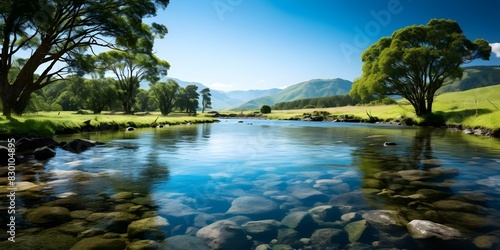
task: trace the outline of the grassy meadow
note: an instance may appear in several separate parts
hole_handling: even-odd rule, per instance
[[[131,126],[139,128],[142,127],[149,127],[156,119],[156,123],[162,124],[175,125],[191,123],[197,123],[214,122],[213,118],[202,116],[190,116],[184,115],[163,117],[159,112],[146,115],[136,115],[86,114],[88,115],[77,114],[73,111],[63,111],[59,112],[42,112],[26,114],[22,116],[14,116],[9,120],[0,115],[0,135],[28,135],[32,136],[49,135],[69,133],[74,133],[86,128],[85,121],[90,121],[90,125],[95,128],[108,129],[124,129]]]
[[[460,124],[464,126],[473,128],[478,127],[486,128],[496,130],[500,129],[500,85],[496,85],[459,92],[450,92],[439,95],[434,102],[433,109],[434,113],[442,116],[448,125],[456,125]],[[274,110],[266,116],[271,119],[287,119],[291,118],[302,117],[304,113],[311,113],[315,111],[326,111],[334,115],[344,115],[355,116],[364,119],[368,119],[369,115],[385,120],[410,118],[418,123],[422,122],[422,118],[419,118],[415,115],[413,107],[405,100],[401,100],[397,105],[373,106],[354,106],[330,108],[314,109],[282,110]]]

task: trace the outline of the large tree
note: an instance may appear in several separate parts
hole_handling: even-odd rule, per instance
[[[0,96],[3,106],[3,114],[10,117],[12,113],[22,114],[28,103],[31,93],[62,78],[67,73],[78,59],[85,57],[85,53],[92,47],[99,46],[113,49],[127,47],[134,47],[139,39],[152,41],[141,48],[144,53],[151,52],[155,36],[163,36],[166,32],[166,27],[159,24],[144,25],[142,19],[156,15],[158,8],[165,8],[170,0],[88,0],[84,1],[70,0],[0,0],[0,40],[2,47],[0,57]],[[18,73],[9,79],[15,58],[27,58]],[[35,72],[39,72],[39,78],[34,78]]]
[[[166,61],[160,59],[153,55],[145,53],[139,53],[135,49],[126,51],[114,50],[106,51],[97,56],[97,62],[98,68],[102,73],[111,72],[116,78],[118,94],[120,100],[125,114],[131,114],[134,106],[141,82],[146,81],[152,84],[156,83],[160,78],[161,76],[165,76],[170,66]],[[142,43],[137,46],[141,48]],[[141,42],[149,42],[144,40]]]
[[[100,114],[105,107],[112,108],[113,103],[116,99],[117,95],[117,91],[115,87],[116,83],[115,84],[116,80],[112,78],[99,78],[93,75],[93,79],[84,79],[83,87],[81,92],[80,97],[87,108],[93,111],[94,114]]]
[[[161,113],[165,116],[171,112],[174,107],[177,100],[177,96],[179,92],[180,87],[176,81],[172,79],[168,79],[167,82],[161,82],[151,85],[151,93],[153,97],[158,102]]]
[[[417,116],[423,116],[432,113],[432,106],[436,91],[441,87],[449,83],[454,79],[461,78],[463,74],[462,64],[470,62],[477,58],[488,60],[491,53],[491,48],[486,40],[478,39],[473,42],[466,38],[457,22],[450,20],[443,20],[433,19],[426,25],[415,25],[403,28],[394,32],[391,37],[384,37],[364,51],[362,55],[362,76],[354,82],[350,95],[355,98],[366,99],[375,95],[381,96],[388,95],[400,95],[407,99],[415,109]]]

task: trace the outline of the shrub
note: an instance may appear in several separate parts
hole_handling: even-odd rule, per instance
[[[271,107],[268,105],[262,105],[260,109],[260,112],[263,114],[267,114],[271,113]]]

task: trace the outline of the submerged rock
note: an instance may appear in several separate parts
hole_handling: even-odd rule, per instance
[[[231,216],[240,215],[247,216],[253,219],[266,219],[278,217],[281,213],[277,203],[271,200],[262,197],[256,196],[243,196],[237,198],[233,200],[231,206],[225,214],[227,216]]]
[[[125,249],[126,245],[127,244],[123,241],[118,239],[105,239],[98,236],[94,237],[88,238],[85,238],[78,242],[72,247],[71,246],[70,250],[83,250],[96,249],[117,250],[121,250]]]
[[[312,218],[317,221],[324,222],[332,222],[338,220],[339,220],[342,215],[338,207],[330,205],[320,205],[322,206],[317,206],[308,210],[308,213],[311,214]]]
[[[315,249],[324,249],[328,247],[337,247],[348,243],[348,239],[347,235],[345,231],[341,229],[329,228],[321,228],[323,229],[318,229],[314,231],[310,239]]]
[[[65,144],[62,148],[68,151],[75,153],[80,153],[89,149],[90,148],[95,146],[101,143],[94,141],[83,139],[73,139]]]
[[[295,212],[288,214],[286,217],[285,216],[281,222],[282,225],[295,230],[302,233],[303,234],[309,233],[310,234],[317,226],[317,225],[310,214],[306,212]]]
[[[32,211],[26,216],[26,220],[33,223],[38,224],[46,225],[61,224],[72,220],[70,213],[68,209],[64,207],[56,207],[42,206],[37,208]]]
[[[406,225],[411,236],[416,239],[420,239],[435,238],[443,240],[459,240],[463,239],[461,233],[456,229],[440,224],[431,221],[423,220],[413,220]]]
[[[210,249],[205,243],[203,239],[197,237],[185,235],[177,235],[168,238],[161,242],[161,246],[160,249],[171,250],[185,250],[189,249],[204,250],[210,250]]]
[[[127,229],[128,237],[130,238],[151,239],[153,240],[164,239],[168,232],[169,226],[170,228],[170,223],[164,218],[160,216],[155,217],[147,218],[135,221],[129,224]]]
[[[133,221],[138,218],[134,215],[129,213],[123,212],[110,212],[108,213],[94,213],[87,217],[86,220],[95,224],[99,228],[118,233],[123,233],[127,232],[127,226]]]
[[[365,213],[362,216],[368,223],[379,230],[384,231],[389,231],[398,230],[405,227],[408,221],[400,214],[396,211],[392,210],[373,210]]]
[[[251,236],[253,240],[256,240],[264,242],[268,242],[277,237],[278,231],[278,227],[280,226],[280,222],[279,222],[275,220],[261,220],[259,221],[250,221],[246,223],[243,224],[242,227],[246,232],[247,234]]]
[[[196,236],[202,238],[205,242],[211,249],[238,250],[250,249],[251,244],[248,240],[245,231],[235,223],[231,221],[225,220],[221,220],[202,228],[197,232]]]
[[[398,174],[404,179],[408,181],[416,181],[428,179],[433,177],[434,175],[427,171],[422,170],[418,170],[414,169],[416,170],[404,170],[398,171]]]
[[[352,222],[346,225],[344,229],[347,232],[348,238],[351,243],[359,242],[370,243],[375,239],[374,232],[373,228],[368,224],[366,220],[361,220],[353,222]]]
[[[160,244],[155,241],[151,240],[138,240],[140,241],[135,241],[131,243],[128,245],[127,246],[126,250],[155,250],[159,249],[160,245]],[[172,248],[168,248],[169,250]]]

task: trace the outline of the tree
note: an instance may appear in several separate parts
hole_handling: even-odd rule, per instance
[[[117,95],[117,91],[115,87],[115,80],[111,78],[95,78],[84,80],[82,92],[81,97],[86,107],[93,111],[94,114],[100,114],[105,107],[107,106],[111,108],[114,100],[116,100]]]
[[[199,103],[198,98],[199,100],[199,94],[197,91],[198,87],[195,85],[188,85],[184,88],[179,89],[179,97],[177,103],[177,105],[180,109],[182,111],[186,110],[186,112],[191,113],[196,113]]]
[[[151,93],[153,97],[159,104],[160,112],[165,116],[172,112],[173,107],[174,108],[179,90],[180,87],[176,81],[172,79],[168,79],[167,82],[161,82],[154,84],[152,84],[151,89]]]
[[[104,74],[108,71],[111,71],[117,79],[116,84],[119,98],[123,106],[124,114],[132,114],[137,95],[141,82],[146,81],[150,82],[152,84],[159,80],[161,76],[165,76],[170,66],[166,61],[162,60],[151,54],[139,53],[134,50],[123,51],[115,50],[107,51],[100,54],[96,58],[98,70]],[[138,48],[143,47],[139,43]],[[146,43],[149,41],[141,41]]]
[[[202,113],[204,113],[204,110],[207,109],[211,109],[211,95],[210,90],[209,88],[205,88],[201,90],[200,93],[202,97]]]
[[[112,0],[62,1],[48,0],[44,1],[22,0],[2,0],[0,6],[0,40],[2,47],[0,54],[0,96],[3,108],[3,114],[9,118],[13,113],[21,115],[28,104],[31,93],[61,79],[65,74],[69,73],[74,65],[82,59],[89,56],[84,53],[91,53],[89,49],[97,46],[111,48],[135,47],[139,38],[150,42],[139,49],[145,53],[151,53],[155,36],[163,37],[167,31],[165,26],[155,23],[148,25],[142,23],[143,18],[155,16],[158,8],[166,8],[170,0]],[[28,52],[29,56],[24,62],[19,71],[9,80],[15,57],[22,58],[23,50]],[[35,72],[39,72],[39,77],[35,79]]]
[[[466,38],[456,21],[432,19],[426,26],[420,25],[415,25],[403,28],[394,32],[391,37],[384,37],[364,51],[362,55],[362,76],[354,82],[350,95],[354,98],[367,99],[375,95],[381,96],[388,95],[401,95],[411,103],[418,117],[432,113],[432,106],[436,91],[444,85],[449,84],[452,80],[463,77],[463,70],[461,64],[470,62],[477,58],[488,60],[491,53],[491,48],[486,40],[478,39],[472,42]]]
[[[267,114],[271,113],[271,107],[268,105],[262,105],[260,109],[260,112],[263,114]]]

